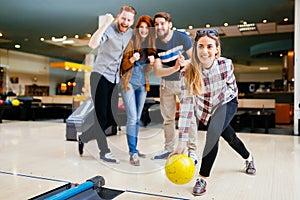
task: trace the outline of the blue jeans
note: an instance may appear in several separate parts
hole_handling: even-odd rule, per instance
[[[127,118],[126,129],[127,140],[130,154],[137,153],[138,153],[137,148],[137,141],[140,124],[140,120],[142,112],[146,98],[147,92],[145,89],[145,86],[135,86],[130,83],[127,85],[131,88],[126,92],[127,91],[123,88],[121,91],[124,104],[125,105]]]

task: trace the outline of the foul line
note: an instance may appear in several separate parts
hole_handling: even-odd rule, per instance
[[[10,175],[23,177],[37,179],[44,180],[53,181],[57,182],[70,183],[70,182],[64,180],[54,179],[42,177],[38,176],[28,175],[17,173],[8,172],[0,171],[0,174],[3,174]]]
[[[190,199],[175,197],[165,195],[155,194],[143,192],[136,191],[130,190],[126,190],[126,192],[134,193],[139,194],[147,195],[152,196],[162,197],[166,198],[175,199],[185,200],[189,200]]]
[[[58,182],[66,183],[70,183],[71,182],[63,180],[48,178],[37,176],[22,174],[18,173],[14,173],[10,172],[0,171],[0,174],[2,174],[16,176],[24,177],[28,178],[44,180]],[[130,190],[126,190],[126,192],[134,193],[139,194],[147,195],[152,196],[162,197],[172,199],[189,200],[185,198],[174,197],[165,195],[155,194],[143,192],[136,191]]]

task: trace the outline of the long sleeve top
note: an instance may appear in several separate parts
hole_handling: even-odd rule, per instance
[[[126,90],[126,92],[129,88],[128,89],[128,84],[130,81],[132,74],[132,72],[134,65],[130,60],[131,57],[133,57],[134,51],[134,44],[133,40],[130,40],[127,46],[124,54],[123,57],[121,65],[121,74],[120,72],[121,78],[121,88]],[[146,91],[150,91],[150,85],[148,75],[152,68],[149,63],[148,60],[144,70],[145,76],[145,85]]]
[[[190,125],[192,117],[195,113],[197,117],[203,124],[207,125],[210,118],[216,109],[220,106],[230,101],[238,96],[238,90],[235,77],[233,72],[234,68],[231,60],[221,57],[214,61],[213,65],[208,69],[202,69],[202,74],[204,85],[204,90],[203,94],[197,95],[188,95],[187,90],[185,82],[184,74],[181,79],[182,83],[181,89],[182,93],[180,101],[179,128],[179,139],[182,141],[188,141],[188,134],[190,130]]]

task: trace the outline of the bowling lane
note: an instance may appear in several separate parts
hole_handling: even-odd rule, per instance
[[[93,141],[85,146],[83,158],[78,155],[77,142],[65,141],[66,124],[61,122],[52,122],[12,121],[4,120],[0,127],[0,172],[0,199],[8,199],[12,200],[27,199],[64,184],[52,180],[58,180],[75,183],[81,183],[92,177],[99,175],[105,178],[105,187],[125,191],[136,191],[141,193],[128,194],[124,193],[124,195],[138,196],[138,200],[141,194],[150,199],[173,197],[194,199],[191,191],[197,177],[199,164],[192,181],[183,185],[175,185],[167,179],[163,165],[165,161],[152,161],[149,157],[162,150],[164,140],[163,131],[157,127],[141,128],[141,137],[139,141],[139,150],[147,154],[147,158],[141,160],[141,166],[136,167],[130,166],[124,127],[119,135],[108,137],[109,144],[113,153],[121,160],[121,164],[107,164],[99,160],[97,146]],[[200,198],[207,199],[250,199],[300,199],[300,192],[298,188],[300,181],[299,165],[300,161],[300,137],[294,136],[284,136],[268,134],[253,134],[239,133],[239,135],[254,156],[257,169],[257,176],[249,176],[244,173],[244,161],[229,146],[224,140],[220,138],[220,147],[217,158],[212,170],[212,175],[208,181],[207,194]],[[200,157],[205,140],[205,133],[199,130],[198,154]],[[42,177],[42,180],[30,177]],[[18,176],[22,174],[27,176]]]
[[[4,172],[0,172],[0,199],[10,199],[14,200],[27,199],[35,196],[38,194],[46,192],[61,186],[65,185],[66,183],[59,181],[52,181],[44,179],[38,178],[34,178],[26,175],[6,173]]]

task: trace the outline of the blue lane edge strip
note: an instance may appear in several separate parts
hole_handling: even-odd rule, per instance
[[[61,192],[55,195],[45,199],[46,200],[63,200],[67,199],[76,195],[93,187],[94,187],[94,183],[90,181],[88,181],[86,182],[81,184],[74,188],[69,189]]]
[[[66,183],[70,183],[71,182],[63,180],[47,178],[38,176],[28,175],[18,173],[14,173],[10,172],[0,171],[0,174],[3,174],[17,176],[31,178],[35,179],[46,180],[50,181]],[[126,192],[134,193],[138,194],[142,194],[152,196],[162,197],[166,198],[182,200],[190,200],[186,198],[173,197],[171,196],[157,194],[142,192],[130,190],[126,190]]]

